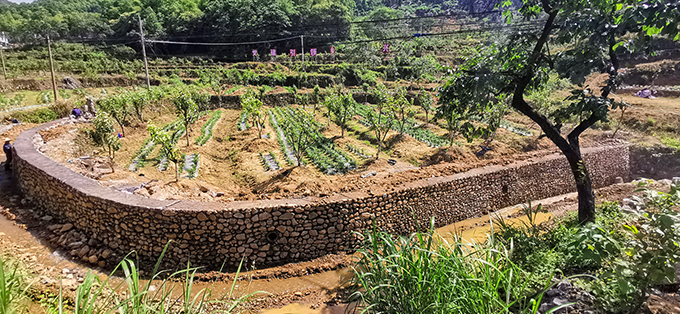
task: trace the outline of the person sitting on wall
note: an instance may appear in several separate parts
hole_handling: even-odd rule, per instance
[[[81,117],[82,115],[82,111],[78,108],[74,108],[71,113],[71,117],[77,119]]]
[[[12,156],[12,146],[10,143],[10,139],[6,138],[3,146],[3,150],[6,156],[5,167],[6,172],[11,170]]]

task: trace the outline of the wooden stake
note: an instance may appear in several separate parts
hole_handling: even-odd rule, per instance
[[[56,83],[54,69],[52,54],[51,49],[51,45],[49,36],[48,34],[47,39],[48,50],[50,65],[52,82],[52,86],[54,97],[54,102],[56,103],[58,99]]]
[[[146,53],[145,46],[145,39],[143,30],[142,25],[142,20],[140,15],[138,14],[140,32],[142,49],[143,53],[143,57],[145,68],[146,78],[147,88],[150,89],[150,82],[148,66]]]
[[[304,38],[304,35],[300,35],[301,42],[302,64],[303,68],[303,72],[305,72],[305,63],[304,65],[305,58],[304,41],[303,36]]]
[[[7,75],[6,70],[4,57],[3,50],[4,49],[0,48],[0,58],[2,61],[2,67],[3,71],[4,79],[7,80]]]

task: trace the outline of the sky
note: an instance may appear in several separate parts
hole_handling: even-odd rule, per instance
[[[9,0],[10,2],[19,3],[29,3],[34,1],[36,0]]]

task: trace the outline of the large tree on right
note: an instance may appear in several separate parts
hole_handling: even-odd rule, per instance
[[[595,198],[590,175],[581,155],[579,138],[582,133],[599,121],[606,121],[610,111],[622,105],[611,97],[619,83],[620,55],[635,53],[648,53],[651,42],[661,37],[679,40],[680,2],[625,0],[525,0],[519,10],[505,12],[511,31],[502,42],[495,43],[483,50],[479,57],[470,59],[450,81],[441,88],[440,112],[455,112],[457,108],[471,108],[482,113],[490,104],[506,101],[517,111],[525,115],[538,124],[546,135],[565,155],[571,168],[577,188],[579,206],[578,219],[583,223],[595,221]],[[557,70],[560,75],[582,82],[586,76],[593,72],[607,73],[608,77],[602,86],[585,87],[574,90],[562,105],[546,114],[540,112],[536,106],[526,100],[527,93],[545,82],[551,70]],[[500,3],[498,7],[511,7],[510,0]],[[562,130],[562,125],[573,124],[571,130]]]

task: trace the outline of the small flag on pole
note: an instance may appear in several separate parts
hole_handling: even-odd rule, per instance
[[[386,44],[383,44],[382,51],[384,53],[389,53],[389,49],[390,45],[388,43],[384,43]]]
[[[277,54],[277,53],[276,49],[270,49],[270,52],[271,56],[276,56]]]
[[[290,57],[296,57],[296,49],[290,49],[289,52]]]
[[[317,54],[317,50],[316,48],[312,48],[311,50],[310,48],[310,55],[312,56],[316,56]]]
[[[330,54],[335,54],[336,50],[337,49],[333,46],[331,46],[330,49]]]
[[[252,56],[257,56],[258,54],[258,50],[257,49],[253,49],[252,52]]]

